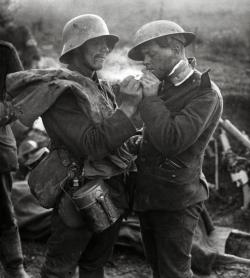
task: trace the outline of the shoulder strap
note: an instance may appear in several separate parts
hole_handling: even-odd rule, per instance
[[[208,70],[201,74],[201,79],[200,88],[205,89],[207,88],[211,88],[212,86],[212,85],[209,74],[210,69],[208,69]]]
[[[114,108],[118,107],[117,106],[116,98],[112,88],[108,83],[107,81],[100,80],[100,83],[102,87],[105,91],[105,92],[111,101],[112,101]]]

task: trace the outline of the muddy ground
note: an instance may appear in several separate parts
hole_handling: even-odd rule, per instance
[[[137,253],[130,249],[122,247],[115,247],[114,253],[112,261],[107,264],[105,268],[105,272],[108,278],[146,278],[151,277],[150,269],[143,256]],[[33,242],[23,241],[23,249],[25,257],[25,266],[28,272],[31,276],[31,278],[40,278],[39,272],[42,264],[44,260],[45,248],[45,243],[39,242]],[[218,268],[209,276],[205,275],[195,274],[195,278],[250,278],[250,269],[238,265],[234,265],[226,268]],[[220,231],[221,238],[219,241],[222,246],[225,241],[225,239],[228,234],[229,230],[225,229],[218,228]],[[77,275],[73,278],[77,278]]]

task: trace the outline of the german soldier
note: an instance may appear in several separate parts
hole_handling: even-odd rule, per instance
[[[48,242],[48,250],[42,272],[42,278],[61,278],[72,277],[77,265],[79,266],[79,276],[83,278],[104,277],[104,265],[111,256],[112,250],[124,212],[128,206],[124,183],[125,174],[134,167],[133,158],[124,143],[128,138],[135,134],[136,130],[131,120],[142,97],[142,90],[139,81],[131,77],[126,78],[121,85],[121,91],[126,96],[121,106],[117,107],[112,91],[106,82],[101,81],[97,75],[97,71],[101,69],[108,54],[113,48],[119,37],[110,34],[105,22],[98,15],[86,14],[71,19],[65,26],[63,32],[63,46],[60,61],[67,65],[67,69],[51,70],[32,70],[19,74],[10,75],[8,93],[14,97],[16,91],[19,99],[25,96],[21,102],[21,117],[22,123],[27,124],[24,118],[31,114],[31,122],[40,114],[51,142],[51,155],[56,152],[67,154],[75,161],[75,165],[78,170],[77,178],[68,182],[70,189],[62,194],[54,207],[54,216],[52,222],[52,234]],[[115,208],[117,218],[114,223],[102,231],[95,231],[84,219],[71,200],[76,188],[85,189],[86,183],[94,177],[101,177],[105,179],[112,204]],[[98,199],[106,214],[110,216],[109,206],[102,199]],[[52,179],[58,169],[51,167],[48,172],[52,172]],[[60,157],[62,165],[68,160]],[[27,103],[32,99],[32,109]],[[44,172],[43,177],[50,174]],[[14,98],[13,103],[18,100]],[[104,219],[100,218],[100,222]]]

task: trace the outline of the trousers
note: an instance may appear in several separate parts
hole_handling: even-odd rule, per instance
[[[55,211],[52,221],[52,234],[47,244],[47,252],[45,262],[42,268],[42,278],[68,278],[72,277],[77,266],[79,266],[79,271],[83,277],[90,277],[103,278],[103,268],[105,263],[111,258],[114,244],[117,238],[121,222],[121,219],[119,220],[107,229],[100,233],[94,233],[86,227],[74,228],[66,226],[58,214]],[[94,273],[99,273],[96,275],[92,274]]]
[[[146,255],[152,270],[154,278],[189,278],[193,277],[191,269],[191,250],[194,233],[196,226],[197,226],[200,214],[203,209],[203,201],[179,211],[151,211],[139,212],[138,214],[140,222],[143,242]]]
[[[16,219],[15,217],[13,205],[11,200],[12,178],[10,172],[0,173],[0,259],[6,272],[14,271],[23,267],[23,256],[21,247],[21,243]]]

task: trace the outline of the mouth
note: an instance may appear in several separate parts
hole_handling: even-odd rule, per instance
[[[96,55],[95,58],[95,60],[102,61],[104,61],[106,57],[107,56],[101,55]]]
[[[146,67],[146,70],[152,72],[154,71],[154,68],[150,67]]]

